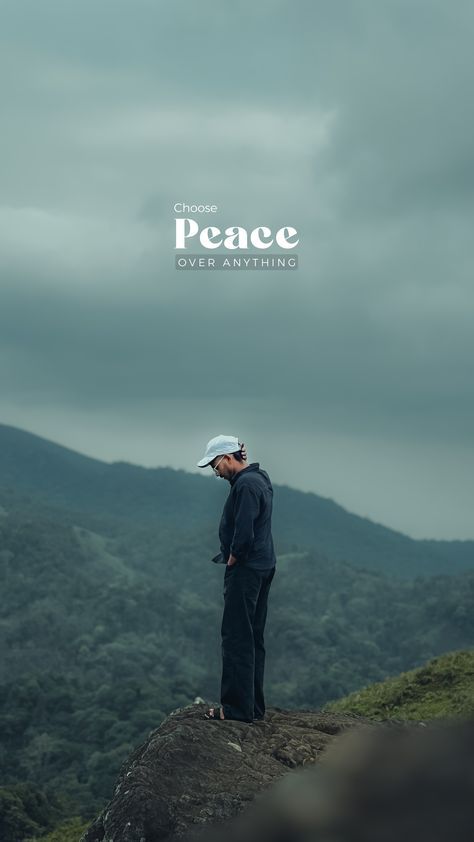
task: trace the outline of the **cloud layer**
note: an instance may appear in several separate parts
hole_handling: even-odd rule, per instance
[[[328,2],[199,3],[109,2],[31,2],[3,4],[1,84],[5,127],[2,139],[0,370],[2,420],[50,437],[97,456],[193,468],[208,437],[227,431],[242,435],[276,480],[331,496],[349,508],[419,537],[471,537],[474,454],[472,233],[474,124],[468,82],[472,75],[473,7],[468,2],[351,2],[343,9]],[[218,225],[295,225],[300,233],[300,269],[295,273],[176,273],[173,267],[173,204],[178,201],[218,204]]]

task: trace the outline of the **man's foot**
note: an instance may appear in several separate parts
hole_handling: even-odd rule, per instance
[[[222,707],[218,708],[211,707],[206,715],[205,713],[205,718],[218,721],[224,721],[224,713]]]

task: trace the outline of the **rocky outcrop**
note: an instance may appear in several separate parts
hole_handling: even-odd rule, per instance
[[[121,768],[112,799],[82,837],[81,842],[158,842],[185,836],[197,828],[219,824],[241,812],[276,781],[293,769],[315,764],[336,736],[363,723],[372,728],[377,726],[362,718],[348,715],[307,711],[287,711],[276,708],[268,710],[265,721],[251,724],[228,721],[219,722],[206,720],[204,716],[207,706],[198,704],[175,711],[137,747]]]

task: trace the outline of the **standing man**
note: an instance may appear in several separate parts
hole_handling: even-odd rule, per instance
[[[219,534],[222,559],[226,566],[224,578],[224,610],[221,629],[222,641],[222,658],[221,705],[220,709],[210,708],[206,718],[218,720],[231,719],[251,723],[256,720],[263,720],[265,712],[263,685],[265,656],[264,637],[268,595],[275,571],[276,560],[271,530],[273,490],[269,476],[257,462],[248,464],[245,447],[233,436],[219,435],[208,442],[203,458],[196,464],[200,467],[211,466],[216,476],[227,480],[231,487],[220,521]]]

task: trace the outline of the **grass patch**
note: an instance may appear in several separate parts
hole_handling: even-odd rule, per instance
[[[374,684],[353,693],[343,698],[327,704],[323,707],[324,711],[354,713],[377,719],[395,718],[420,720],[442,718],[468,718],[474,716],[474,650],[447,653],[432,660],[424,666]]]

